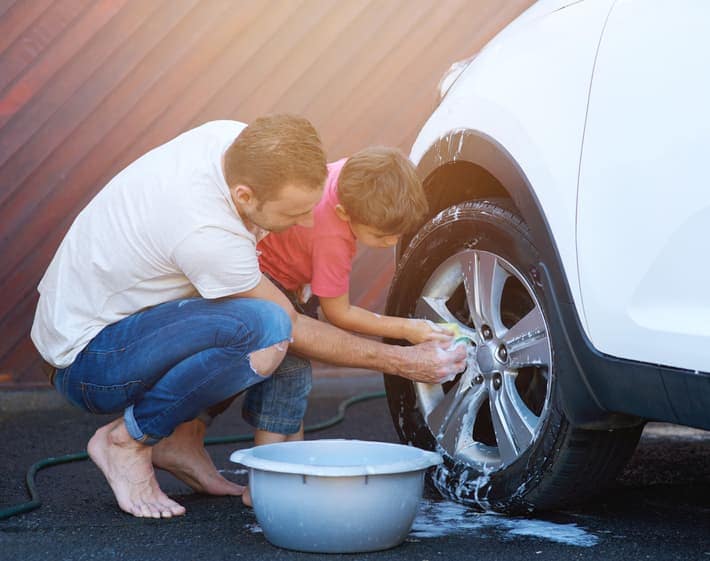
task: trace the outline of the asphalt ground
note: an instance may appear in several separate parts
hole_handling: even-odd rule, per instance
[[[594,502],[530,519],[479,513],[439,499],[434,492],[427,491],[414,527],[404,544],[390,550],[366,554],[330,555],[300,553],[276,548],[266,541],[251,509],[244,507],[238,498],[212,497],[191,493],[189,488],[162,471],[158,475],[162,488],[188,508],[185,516],[169,520],[136,519],[119,511],[99,470],[88,461],[52,467],[38,474],[38,489],[43,502],[41,509],[0,522],[0,560],[166,560],[225,559],[273,560],[358,559],[424,561],[468,559],[485,560],[563,560],[576,559],[632,560],[636,559],[710,561],[710,433],[669,425],[648,424],[635,455],[618,480]],[[51,389],[0,393],[0,474],[0,509],[27,500],[23,482],[27,466],[43,458],[83,451],[87,440],[108,418],[89,415],[64,404]],[[306,438],[353,438],[393,442],[397,440],[384,398],[352,405],[343,423]],[[359,376],[317,379],[306,419],[307,425],[332,417],[342,399],[364,392],[382,390],[381,376],[367,373]],[[212,446],[208,448],[216,464],[228,478],[243,483],[245,474],[227,460],[231,451],[249,443]],[[213,425],[208,436],[225,436],[249,431],[240,417],[238,402]]]

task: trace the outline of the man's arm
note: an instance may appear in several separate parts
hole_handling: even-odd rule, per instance
[[[461,344],[452,350],[448,350],[454,338],[443,343],[430,342],[408,347],[391,345],[353,335],[328,324],[297,313],[286,296],[271,283],[268,278],[262,277],[261,282],[254,288],[237,296],[263,299],[272,301],[282,306],[290,315],[292,322],[293,341],[291,345],[292,350],[309,358],[336,365],[369,369],[395,374],[416,381],[431,383],[439,383],[464,370],[466,363],[466,351]]]

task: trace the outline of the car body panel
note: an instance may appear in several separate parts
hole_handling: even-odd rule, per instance
[[[562,404],[571,423],[582,428],[604,430],[630,426],[645,419],[672,422],[710,429],[710,367],[696,368],[648,359],[655,354],[641,351],[641,342],[630,359],[622,347],[596,348],[588,333],[579,278],[576,213],[582,211],[583,275],[588,275],[595,264],[587,258],[588,245],[594,243],[595,231],[607,228],[623,232],[623,220],[611,225],[608,214],[584,201],[595,193],[590,189],[593,169],[585,167],[582,199],[577,197],[585,125],[590,136],[601,123],[611,126],[613,119],[587,123],[588,102],[594,79],[606,77],[598,66],[597,54],[615,0],[575,2],[548,1],[536,3],[493,40],[457,78],[444,99],[421,130],[410,154],[425,184],[433,212],[472,198],[497,197],[496,187],[479,183],[482,168],[495,178],[505,190],[527,224],[542,258],[537,275],[549,296],[549,319],[563,331],[567,346],[559,351],[565,356],[564,375],[558,378],[562,391]],[[693,216],[691,203],[675,198],[678,222],[666,226],[671,241],[658,249],[645,278],[660,277],[666,284],[681,269],[707,272],[707,261],[698,268],[692,257],[684,262],[672,248],[705,239],[703,224],[707,224],[707,193],[699,198],[702,208]],[[708,330],[707,295],[697,291],[697,274],[675,284],[674,298],[685,305],[664,310],[647,306],[658,291],[658,283],[640,283],[631,300],[636,323],[663,322],[663,312],[682,313],[690,308],[690,322],[682,329]],[[600,165],[601,138],[588,136],[590,144],[584,146],[585,166]],[[705,131],[696,131],[702,141],[693,154],[702,163],[698,150],[707,149],[707,111],[698,121]],[[614,252],[616,242],[610,238],[598,247],[600,252]],[[594,273],[596,278],[610,273],[603,261]],[[702,71],[702,55],[708,48],[691,57]],[[618,1],[619,14],[634,2]],[[614,290],[613,278],[609,275],[605,290]],[[705,354],[702,345],[696,346],[693,357]],[[595,119],[605,112],[594,107],[591,116]],[[584,282],[584,303],[589,294],[590,285]],[[591,316],[596,323],[601,316],[595,312]],[[667,325],[667,334],[679,328]],[[683,300],[684,291],[694,295]],[[696,105],[702,97],[691,97]],[[697,260],[706,258],[699,250]],[[395,300],[391,292],[388,305]],[[662,5],[652,4],[661,12]]]
[[[551,235],[547,242],[554,240],[578,313],[584,324],[577,270],[575,235],[576,191],[587,101],[597,47],[612,0],[600,0],[592,2],[545,2],[534,5],[487,45],[461,75],[422,129],[411,151],[411,158],[417,164],[429,153],[442,153],[438,166],[447,163],[444,158],[456,161],[461,151],[451,140],[464,138],[460,131],[470,130],[503,146],[533,185]],[[524,187],[506,185],[510,189]]]
[[[710,192],[705,165],[710,145],[710,112],[707,105],[710,98],[710,38],[707,33],[710,3],[685,1],[682,10],[667,10],[667,2],[649,0],[617,2],[610,14],[599,49],[590,98],[580,174],[577,239],[582,296],[590,341],[598,350],[614,356],[701,371],[710,371],[710,307],[708,241],[710,234]]]

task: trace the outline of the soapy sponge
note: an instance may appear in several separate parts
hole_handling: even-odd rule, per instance
[[[452,323],[440,323],[439,325],[453,333],[455,337],[454,346],[460,343],[464,343],[468,344],[472,342],[471,336],[465,334],[462,332],[459,324],[451,322]]]

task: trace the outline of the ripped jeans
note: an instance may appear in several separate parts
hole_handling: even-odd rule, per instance
[[[249,354],[291,339],[291,326],[288,316],[278,304],[258,299],[229,299],[207,300],[199,297],[169,302],[138,312],[104,328],[87,346],[70,366],[57,371],[54,381],[56,389],[77,407],[96,413],[113,413],[123,411],[126,427],[133,438],[150,445],[171,434],[179,424],[204,415],[210,408],[247,389],[268,382],[272,377],[262,377],[251,368]],[[284,428],[297,432],[304,414],[309,386],[298,410],[265,412],[279,418],[286,416]]]

